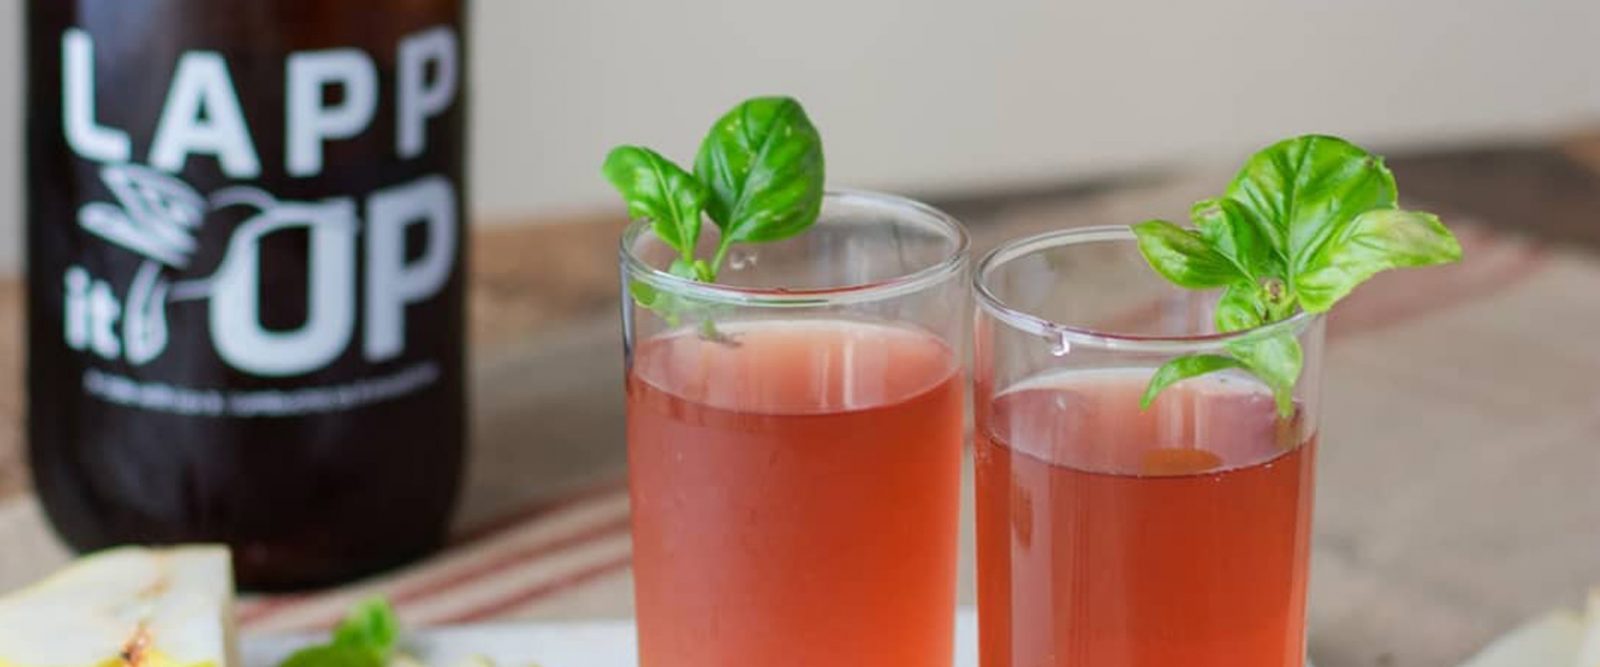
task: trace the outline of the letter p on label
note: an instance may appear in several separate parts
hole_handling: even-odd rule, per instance
[[[416,33],[403,39],[399,46],[399,56],[396,149],[402,159],[420,156],[426,148],[426,121],[447,109],[455,99],[459,86],[459,45],[456,33],[449,26],[441,26]],[[430,64],[434,67],[433,77],[428,77]]]
[[[323,169],[323,140],[342,139],[356,136],[368,126],[377,107],[378,91],[376,68],[370,58],[358,49],[344,48],[290,54],[287,65],[287,119],[285,136],[286,168],[291,175],[299,177],[318,175]],[[324,88],[334,85],[341,87],[344,92],[344,102],[333,106],[323,105]]]
[[[399,357],[405,346],[405,310],[408,305],[422,301],[438,293],[451,276],[457,257],[457,205],[455,189],[447,178],[440,176],[427,176],[413,182],[388,188],[372,195],[367,204],[365,303],[363,355],[371,363]],[[426,225],[426,240],[420,258],[407,262],[407,228],[416,222]]]

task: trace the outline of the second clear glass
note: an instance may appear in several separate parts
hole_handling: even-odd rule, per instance
[[[1219,334],[1210,323],[1217,293],[1182,290],[1167,283],[1146,266],[1127,227],[1097,227],[1063,231],[1019,240],[996,250],[979,263],[976,276],[975,385],[979,624],[981,667],[1244,667],[1302,667],[1305,656],[1305,612],[1324,319],[1304,314],[1253,331]],[[1171,386],[1145,411],[1139,400],[1155,368],[1182,354],[1220,354],[1265,336],[1294,336],[1305,354],[1290,417],[1280,412],[1271,392],[1257,378],[1235,371],[1196,377]]]

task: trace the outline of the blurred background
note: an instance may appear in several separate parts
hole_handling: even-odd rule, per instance
[[[1481,0],[1224,0],[1206,3],[913,0],[814,0],[804,3],[686,0],[672,3],[478,0],[472,10],[472,204],[483,224],[538,222],[551,215],[614,209],[613,196],[596,173],[601,156],[616,142],[642,143],[687,160],[710,117],[750,94],[781,92],[802,98],[829,140],[830,178],[836,184],[938,194],[987,193],[1235,156],[1282,136],[1318,130],[1393,150],[1534,139],[1583,126],[1600,115],[1600,3],[1577,0],[1512,3]],[[13,235],[20,215],[20,150],[11,150],[0,164],[0,232]],[[21,2],[0,6],[0,50],[20,59]],[[0,143],[20,147],[20,104],[0,109]],[[0,71],[0,93],[14,100],[22,94],[20,67]],[[15,267],[18,245],[0,245],[0,262]]]
[[[258,599],[244,606],[243,626],[256,632],[312,629],[370,590],[411,592],[415,622],[624,616],[630,613],[615,252],[623,209],[597,172],[602,155],[615,143],[644,143],[687,163],[711,118],[751,94],[786,93],[802,99],[827,140],[830,183],[902,192],[940,204],[969,224],[980,250],[1009,237],[1071,225],[1127,223],[1154,216],[1183,217],[1192,201],[1218,192],[1245,154],[1280,137],[1309,132],[1337,134],[1389,156],[1407,206],[1439,211],[1464,239],[1468,262],[1364,287],[1331,322],[1313,573],[1311,655],[1321,665],[1452,665],[1498,634],[1549,608],[1576,605],[1587,585],[1600,584],[1600,275],[1600,75],[1600,4],[1589,0],[1224,0],[1210,3],[1023,0],[877,0],[612,2],[476,0],[470,22],[470,162],[473,455],[456,543],[441,559],[290,604]],[[0,345],[0,536],[0,589],[28,580],[68,558],[29,501],[19,446],[21,344]],[[21,238],[21,66],[1,72],[0,138],[0,236]],[[20,243],[0,243],[0,321],[18,331]],[[0,6],[0,53],[20,61],[21,2]]]
[[[821,0],[792,5],[759,2],[535,3],[490,0],[477,5],[476,202],[488,214],[609,204],[609,193],[589,168],[615,142],[640,142],[688,159],[708,118],[751,93],[781,91],[802,98],[827,134],[833,183],[938,193],[977,193],[1211,158],[1226,158],[1290,134],[1318,130],[1388,147],[1438,146],[1462,140],[1526,138],[1582,124],[1600,112],[1600,4],[1578,0],[1547,0],[1535,3],[1227,0],[1207,3],[900,0],[869,2]]]

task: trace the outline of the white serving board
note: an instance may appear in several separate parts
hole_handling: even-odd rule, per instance
[[[586,622],[490,624],[419,632],[408,638],[408,649],[430,667],[449,667],[458,660],[480,655],[493,659],[499,667],[528,667],[531,663],[544,667],[637,667],[636,641],[632,620]],[[294,650],[317,639],[302,637],[247,637],[243,641],[243,660],[245,667],[273,667]],[[972,609],[964,609],[957,616],[956,667],[976,667],[976,616]]]
[[[409,638],[407,648],[430,667],[449,667],[457,661],[480,655],[493,659],[499,667],[529,667],[532,663],[544,667],[637,667],[636,641],[632,620],[561,623],[518,623],[478,625],[421,632]],[[246,637],[243,644],[244,667],[274,667],[291,652],[314,639],[301,637]],[[977,631],[975,610],[968,608],[958,611],[955,667],[977,667]]]

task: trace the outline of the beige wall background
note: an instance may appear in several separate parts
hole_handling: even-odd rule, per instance
[[[476,0],[472,22],[473,206],[490,224],[614,205],[596,169],[606,149],[619,142],[647,143],[687,162],[708,122],[729,105],[752,93],[785,92],[803,99],[827,138],[831,183],[927,193],[1022,186],[1150,165],[1230,157],[1284,134],[1321,130],[1388,147],[1436,144],[1473,138],[1538,136],[1600,118],[1600,3],[1589,0],[1224,0],[1201,2],[1022,0]],[[0,70],[0,122],[0,270],[16,268],[20,256],[21,0],[5,0],[0,5],[0,54],[17,65]]]

